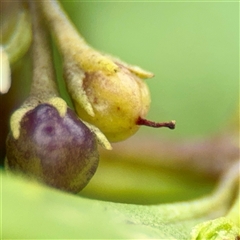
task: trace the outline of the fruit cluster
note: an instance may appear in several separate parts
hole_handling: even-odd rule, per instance
[[[31,44],[32,50],[33,73],[30,94],[21,107],[12,114],[10,122],[11,130],[7,139],[7,146],[6,167],[11,171],[20,172],[57,188],[75,193],[79,192],[88,182],[96,171],[99,159],[97,146],[97,142],[107,149],[111,149],[111,142],[121,141],[133,135],[138,129],[141,124],[154,127],[167,127],[171,129],[175,128],[175,122],[155,123],[145,119],[150,105],[150,96],[148,88],[143,79],[152,77],[154,75],[137,67],[127,64],[118,59],[99,52],[88,45],[75,28],[57,1],[46,0],[37,2],[30,1],[26,4],[18,3],[18,10],[21,21],[19,19],[16,37],[6,41],[1,47],[1,54],[4,58],[3,66],[5,66],[3,82],[1,92],[5,94],[10,86],[9,65],[22,55]],[[75,111],[69,108],[64,100],[60,97],[55,79],[54,68],[48,38],[48,31],[53,35],[62,56],[64,77],[69,95],[71,96]],[[15,44],[20,38],[25,39],[19,47]],[[15,48],[21,49],[17,52],[13,52]],[[21,31],[23,24],[25,32]]]

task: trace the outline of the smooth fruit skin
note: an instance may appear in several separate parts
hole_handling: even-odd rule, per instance
[[[37,179],[53,187],[74,193],[78,193],[81,189],[85,187],[97,169],[99,158],[96,139],[92,132],[79,120],[74,112],[68,108],[66,115],[63,117],[60,116],[58,111],[52,106],[48,104],[41,104],[32,110],[26,113],[21,122],[20,136],[16,140],[10,132],[7,141],[7,166],[10,170],[20,172]]]
[[[87,96],[93,108],[95,116],[91,116],[76,102],[74,102],[76,110],[80,118],[96,126],[103,132],[110,142],[118,142],[126,139],[135,133],[140,128],[136,123],[139,117],[145,117],[148,111],[150,103],[150,96],[148,88],[144,81],[131,72],[125,67],[119,64],[118,65],[120,70],[115,75],[108,75],[102,71],[89,72],[85,73],[85,77],[83,82],[83,86]]]

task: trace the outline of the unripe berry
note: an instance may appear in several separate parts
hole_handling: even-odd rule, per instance
[[[150,96],[147,85],[145,84],[143,80],[131,72],[126,67],[119,64],[118,70],[115,74],[109,75],[102,71],[87,72],[83,81],[83,87],[94,111],[94,116],[89,115],[77,102],[74,102],[77,113],[82,119],[98,127],[105,135],[109,141],[114,142],[120,141],[125,139],[132,135],[137,131],[139,127],[136,123],[139,117],[143,118],[146,116],[150,103]]]

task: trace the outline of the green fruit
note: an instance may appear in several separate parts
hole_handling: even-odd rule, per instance
[[[148,88],[144,81],[131,72],[125,67],[119,64],[119,69],[115,74],[109,75],[102,71],[86,72],[83,82],[83,87],[94,111],[94,116],[89,115],[77,102],[74,102],[76,110],[80,118],[94,125],[100,129],[111,142],[115,142],[127,139],[129,137],[135,133],[139,128],[137,122],[139,118],[144,118],[148,111],[150,103],[150,96]]]

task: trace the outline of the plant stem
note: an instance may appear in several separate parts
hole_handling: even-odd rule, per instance
[[[233,200],[236,195],[236,186],[238,185],[239,177],[239,161],[236,161],[227,171],[222,177],[218,185],[215,190],[211,195],[189,202],[181,202],[173,204],[158,205],[146,206],[135,206],[133,205],[128,207],[124,204],[120,204],[110,203],[117,208],[123,212],[123,211],[130,216],[132,221],[139,224],[144,223],[145,225],[149,225],[153,222],[160,225],[164,222],[167,223],[180,221],[184,221],[192,219],[205,218],[209,218],[218,217],[225,214],[231,206]],[[138,208],[139,215],[132,216],[133,208]],[[160,222],[158,221],[159,217],[166,220]]]
[[[239,147],[234,143],[239,139],[234,132],[225,132],[220,134],[201,139],[177,140],[172,141],[164,139],[151,137],[134,137],[129,141],[118,143],[111,152],[102,151],[101,154],[104,158],[114,160],[116,154],[121,161],[135,162],[137,164],[147,164],[156,167],[179,170],[185,170],[193,172],[197,174],[201,174],[203,178],[206,177],[214,179],[218,178],[228,168],[234,163],[239,156]]]
[[[53,31],[58,44],[58,46],[66,64],[67,61],[71,61],[77,64],[82,70],[87,71],[95,71],[100,69],[109,73],[109,74],[117,72],[118,66],[88,45],[75,28],[58,2],[53,0],[39,1],[39,6],[41,7],[43,14],[47,21],[52,31]]]
[[[43,100],[51,96],[59,96],[57,86],[54,80],[55,79],[55,75],[54,71],[53,62],[50,49],[48,35],[44,27],[41,22],[42,21],[40,13],[36,3],[32,2],[31,5],[32,18],[33,28],[33,42],[32,49],[33,69],[33,73],[31,89],[30,96],[32,97],[36,97],[41,100]]]

